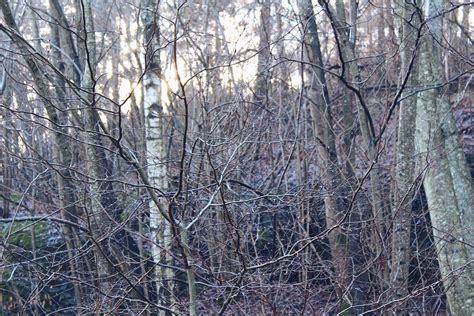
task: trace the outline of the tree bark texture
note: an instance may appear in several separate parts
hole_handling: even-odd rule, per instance
[[[453,114],[448,100],[442,89],[442,85],[445,81],[441,56],[440,44],[442,40],[442,19],[439,14],[443,9],[442,1],[438,0],[425,1],[424,12],[424,20],[426,24],[425,37],[420,49],[419,64],[419,83],[422,91],[417,95],[416,138],[416,148],[419,159],[420,168],[427,168],[423,183],[427,198],[431,218],[442,278],[446,292],[450,311],[454,315],[474,315],[474,271],[471,266],[474,258],[474,249],[472,245],[472,234],[474,227],[473,213],[474,197],[471,178],[464,154],[459,144]]]
[[[392,207],[392,215],[391,264],[390,287],[393,291],[394,299],[400,299],[408,295],[408,288],[410,257],[411,223],[412,218],[411,209],[415,190],[414,186],[415,174],[415,140],[414,136],[416,113],[416,96],[408,96],[411,91],[402,93],[401,98],[407,98],[399,103],[399,111],[397,138],[394,195],[394,199]],[[415,21],[408,23],[411,16],[415,13],[416,7],[412,4],[401,1],[396,1],[395,8],[400,17],[400,33],[401,65],[400,84],[405,76],[409,76],[407,83],[410,87],[416,84],[416,67],[410,67],[410,62],[416,55],[415,38],[418,31],[415,26],[421,27]],[[395,313],[406,313],[404,304],[399,304]]]

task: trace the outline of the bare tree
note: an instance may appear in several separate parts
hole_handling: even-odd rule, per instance
[[[389,314],[456,315],[472,309],[472,176],[472,78],[468,47],[471,41],[468,2],[398,1],[299,1],[135,0],[128,1],[54,0],[0,1],[0,96],[0,177],[0,313],[9,314],[240,314],[343,314],[354,315]]]
[[[416,147],[420,157],[420,165],[427,168],[424,183],[431,217],[443,282],[447,291],[447,297],[451,313],[456,314],[473,311],[472,288],[470,281],[473,272],[470,266],[473,256],[470,238],[473,224],[472,207],[474,205],[472,181],[465,157],[458,143],[456,126],[450,105],[446,96],[440,90],[445,80],[441,58],[442,32],[442,1],[428,1],[423,9],[424,31],[430,34],[423,42],[420,49],[419,82],[423,90],[417,94]]]

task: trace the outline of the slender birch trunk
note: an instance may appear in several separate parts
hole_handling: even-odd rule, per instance
[[[459,144],[454,118],[447,96],[443,92],[441,86],[445,81],[440,48],[439,44],[442,40],[442,16],[443,2],[439,0],[430,0],[425,2],[424,11],[424,18],[427,28],[424,41],[421,46],[419,60],[419,85],[422,92],[418,92],[415,143],[417,152],[420,156],[420,168],[428,167],[423,182],[426,194],[431,218],[441,272],[442,279],[445,286],[450,312],[454,315],[474,315],[474,271],[472,264],[474,257],[473,239],[472,234],[474,230],[474,191],[471,178],[464,154]]]
[[[146,153],[148,176],[150,184],[165,194],[168,190],[168,186],[166,164],[164,160],[165,156],[163,125],[163,116],[165,112],[165,106],[161,99],[162,88],[161,83],[159,27],[159,2],[155,0],[141,0],[142,9],[141,16],[144,28],[145,64],[145,72],[143,78],[143,104],[145,117],[146,137]],[[171,257],[169,253],[172,243],[171,225],[163,217],[159,209],[168,210],[169,206],[165,196],[162,196],[159,200],[160,205],[155,205],[155,201],[150,201],[150,227],[152,238],[152,256],[154,262],[167,265],[171,264]],[[155,273],[158,298],[161,305],[168,306],[172,304],[174,287],[173,283],[174,273],[170,268],[163,268],[157,265]]]

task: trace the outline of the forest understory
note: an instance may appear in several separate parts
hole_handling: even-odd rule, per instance
[[[0,315],[398,315],[474,316],[474,67],[472,2],[461,0],[160,0],[0,0]]]

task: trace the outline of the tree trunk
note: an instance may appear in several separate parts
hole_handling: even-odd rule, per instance
[[[86,138],[87,142],[86,147],[86,163],[88,171],[89,183],[88,212],[87,216],[93,230],[92,232],[96,247],[95,258],[97,267],[98,285],[101,292],[109,294],[113,288],[113,284],[110,278],[113,274],[109,269],[109,263],[106,257],[110,254],[110,250],[107,244],[100,242],[103,227],[110,227],[111,222],[102,213],[108,209],[104,208],[101,202],[102,197],[100,183],[102,179],[100,163],[103,163],[101,155],[99,153],[102,147],[96,115],[95,84],[94,80],[96,63],[96,42],[91,3],[91,0],[86,0],[82,2],[80,7],[84,22],[85,46],[84,52],[86,51],[84,72],[81,83],[82,93],[82,104],[85,112],[84,119],[84,125],[87,131]],[[113,304],[105,297],[99,298],[101,301],[97,308],[110,308]]]
[[[56,175],[61,213],[61,217],[66,220],[76,223],[78,214],[75,204],[74,193],[74,186],[68,166],[72,165],[72,159],[70,149],[68,144],[67,131],[63,126],[66,124],[62,121],[61,114],[47,98],[49,95],[49,90],[47,84],[47,80],[40,70],[40,66],[32,56],[31,48],[22,37],[15,21],[9,5],[7,1],[3,0],[0,3],[0,7],[3,13],[6,24],[9,29],[3,29],[22,53],[33,78],[37,91],[45,106],[49,120],[52,122],[54,139],[56,145],[58,160],[58,165],[62,167]],[[68,225],[64,225],[62,229],[64,230],[68,249],[74,248],[74,235]],[[79,288],[75,287],[76,303],[80,302]],[[73,275],[75,270],[71,265]],[[74,261],[70,261],[73,266]]]
[[[255,90],[255,101],[258,106],[265,106],[268,99],[270,80],[270,75],[269,77],[270,69],[270,32],[271,28],[270,23],[270,1],[268,0],[261,1],[260,16],[259,41],[258,49],[257,76]]]
[[[457,132],[452,111],[448,99],[439,86],[445,82],[439,42],[442,38],[442,17],[438,16],[442,9],[442,1],[438,0],[426,1],[424,8],[424,18],[427,23],[426,37],[420,49],[419,64],[419,82],[422,92],[418,93],[416,124],[416,149],[420,157],[420,168],[427,168],[423,183],[427,197],[441,272],[442,279],[445,286],[450,311],[454,315],[474,315],[474,296],[472,260],[474,259],[474,251],[472,247],[472,232],[474,228],[473,212],[474,198],[472,183],[465,157],[457,138]]]
[[[394,193],[394,202],[392,206],[392,219],[393,223],[392,234],[390,287],[393,291],[394,299],[399,299],[408,295],[408,287],[410,256],[411,222],[412,217],[411,210],[415,190],[414,186],[415,176],[415,141],[414,136],[416,113],[416,100],[414,96],[407,97],[410,91],[402,93],[401,98],[407,98],[399,103],[399,113],[397,139]],[[410,68],[411,61],[414,57],[415,51],[416,22],[406,23],[414,13],[416,8],[412,5],[400,1],[396,1],[396,11],[400,17],[401,34],[400,38],[401,60],[401,70],[400,78],[401,82],[408,74],[407,86],[414,86],[416,82],[416,67]],[[399,304],[395,313],[400,314],[408,314],[405,310],[405,304]]]
[[[157,0],[141,0],[141,17],[144,27],[145,63],[143,81],[143,104],[145,115],[146,141],[146,153],[148,177],[150,184],[162,194],[159,200],[160,205],[155,205],[155,201],[151,200],[149,205],[150,213],[150,227],[152,239],[152,255],[154,262],[166,265],[171,265],[171,257],[169,253],[172,243],[172,234],[170,225],[161,214],[159,209],[168,210],[169,204],[165,195],[168,190],[167,172],[166,168],[163,126],[164,104],[161,100],[161,83],[159,27],[158,19],[159,15]],[[167,306],[172,304],[174,286],[173,281],[174,275],[173,270],[156,265],[156,282],[159,304]]]
[[[10,144],[9,137],[10,139],[9,127],[7,122],[11,122],[11,114],[8,112],[12,104],[12,93],[10,87],[7,86],[7,75],[4,69],[2,80],[0,84],[0,91],[1,101],[3,105],[0,110],[0,183],[1,187],[0,192],[3,202],[0,206],[0,218],[8,218],[10,215],[10,205],[9,201],[11,189],[12,181],[10,173]]]
[[[348,210],[342,198],[346,190],[341,182],[341,173],[339,169],[336,151],[335,138],[333,130],[329,94],[326,82],[317,27],[312,4],[310,0],[303,0],[298,2],[300,14],[304,23],[303,28],[305,33],[304,44],[305,53],[310,63],[314,65],[310,70],[311,85],[308,93],[313,124],[318,147],[318,155],[321,160],[321,171],[323,185],[326,189],[325,196],[326,222],[327,228],[332,229],[329,234],[329,243],[333,260],[336,270],[336,283],[338,287],[339,300],[351,282],[352,306],[363,305],[366,300],[367,275],[363,267],[362,249],[360,243],[360,219],[358,213],[352,209]],[[349,212],[350,230],[349,236],[343,229],[346,225],[345,212]],[[348,279],[354,275],[353,283]],[[360,312],[360,308],[355,308],[354,312]]]

